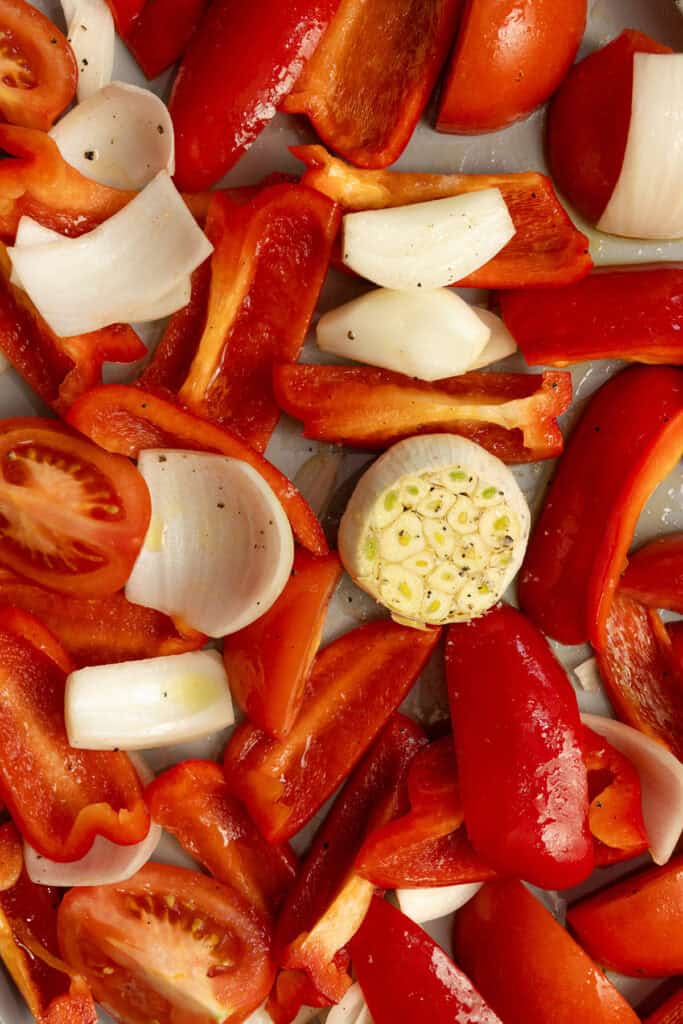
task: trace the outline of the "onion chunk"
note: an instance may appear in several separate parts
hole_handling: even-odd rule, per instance
[[[462,907],[479,891],[483,883],[477,882],[435,887],[395,890],[401,911],[418,924],[429,922],[449,915]]]
[[[83,102],[111,81],[113,71],[116,33],[112,14],[106,0],[61,0],[67,24],[67,35],[76,59],[78,70],[77,98],[79,102]]]

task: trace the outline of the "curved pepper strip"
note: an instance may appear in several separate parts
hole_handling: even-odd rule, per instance
[[[0,610],[0,663],[3,669],[3,699],[0,705],[0,794],[21,834],[41,855],[60,862],[75,861],[88,852],[98,834],[122,845],[136,844],[146,836],[149,828],[149,816],[136,770],[125,753],[76,750],[69,746],[64,723],[65,655],[61,656],[61,666],[47,652],[57,644],[37,620],[14,609]]]
[[[426,105],[451,47],[462,0],[342,0],[337,13],[282,108],[288,113],[306,114],[323,142],[359,167],[385,168],[397,160],[407,145]]]
[[[304,422],[305,437],[368,449],[384,449],[398,441],[422,433],[454,433],[471,439],[507,463],[524,463],[557,456],[563,451],[563,438],[556,418],[570,405],[572,388],[570,375],[562,373],[528,374],[474,373],[430,383],[388,371],[369,367],[297,364],[277,367],[274,372],[274,389],[277,402],[283,410]]]
[[[106,450],[136,459],[141,450],[158,447],[215,452],[244,461],[257,471],[274,491],[287,514],[295,536],[300,543],[315,555],[327,554],[328,547],[321,527],[313,512],[294,486],[283,474],[236,435],[225,429],[206,422],[165,400],[135,387],[107,385],[88,392],[71,407],[66,418],[71,425]]]
[[[675,532],[655,539],[629,556],[628,565],[620,580],[620,593],[649,607],[666,609],[683,614],[683,532]]]
[[[649,364],[683,364],[683,267],[671,265],[602,268],[581,281],[563,288],[551,288],[531,294],[524,290],[510,290],[499,295],[502,316],[529,365],[550,365],[560,367],[588,360],[614,358]]]
[[[124,39],[128,37],[137,20],[140,16],[148,0],[107,0],[108,5],[111,9],[117,31]]]
[[[146,0],[138,16],[122,34],[129,49],[148,79],[154,79],[181,58],[199,24],[203,15],[209,4],[209,0]]]
[[[631,858],[647,851],[649,845],[647,833],[642,814],[640,777],[631,762],[599,735],[584,725],[583,732],[584,759],[588,773],[589,799],[589,826],[594,839],[595,866],[604,866]]]
[[[439,640],[440,630],[420,632],[382,619],[360,627],[332,643],[318,655],[306,685],[304,707],[287,737],[279,742],[249,723],[242,724],[232,735],[225,754],[225,771],[230,788],[244,803],[269,842],[282,842],[294,835],[311,818],[355,766],[415,682]]]
[[[606,621],[638,517],[651,492],[676,464],[683,449],[683,371],[661,367],[631,367],[612,377],[592,398],[570,438],[552,482],[529,545],[518,581],[518,595],[521,606],[547,635],[568,645],[590,641],[597,650],[604,648]]]
[[[497,289],[561,286],[580,280],[589,273],[593,265],[586,236],[577,230],[557,198],[550,178],[536,172],[496,175],[433,174],[387,171],[357,170],[332,156],[321,146],[292,147],[292,153],[308,167],[302,183],[317,189],[342,206],[345,212],[395,207],[493,188],[501,189],[517,233],[501,252],[458,285],[466,287]]]
[[[643,1017],[643,1024],[683,1024],[683,986],[679,985],[675,991],[662,1003],[646,1017]],[[642,1017],[644,1009],[641,1005],[639,1009]]]

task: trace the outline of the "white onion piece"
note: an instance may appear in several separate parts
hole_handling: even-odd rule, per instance
[[[620,236],[648,239],[669,239],[683,237],[683,191],[680,184],[683,179],[683,54],[663,54],[635,53],[633,70],[632,112],[624,158],[620,174],[611,197],[597,225],[599,230]]]
[[[82,103],[112,80],[116,34],[112,15],[106,0],[61,0],[67,24],[67,35],[76,59],[78,71],[77,99]]]
[[[67,678],[65,696],[65,722],[70,745],[78,749],[111,750],[137,750],[184,742],[208,735],[233,723],[234,714],[227,677],[221,656],[215,651],[195,651],[181,654],[121,663],[88,667],[74,671]]]
[[[447,289],[404,291],[377,289],[323,315],[317,326],[317,343],[322,350],[344,358],[394,371],[426,381],[433,381],[465,373],[481,354],[492,333],[475,311],[455,292]]]
[[[490,336],[479,356],[471,363],[467,370],[473,371],[503,360],[514,354],[518,347],[516,342],[501,318],[489,310],[476,306],[472,309],[490,331]]]
[[[493,188],[452,197],[399,207],[348,214],[343,218],[343,260],[348,267],[372,282],[389,289],[435,289],[463,280],[494,257],[514,236],[515,228],[500,190]]]
[[[632,727],[610,718],[582,713],[583,723],[606,740],[629,759],[638,772],[641,784],[643,816],[650,844],[650,852],[655,863],[661,865],[667,863],[674,851],[683,830],[683,764],[664,746]]]
[[[273,1019],[267,1011],[265,1004],[253,1012],[244,1022],[244,1024],[273,1024]],[[302,1007],[292,1024],[307,1024],[318,1017],[320,1010],[308,1007]]]
[[[359,983],[355,983],[348,990],[340,1002],[332,1007],[326,1019],[326,1024],[372,1024],[372,1020]],[[390,979],[386,980],[390,983]]]
[[[456,911],[466,904],[479,890],[483,883],[464,883],[453,885],[430,888],[400,889],[396,890],[396,894],[400,908],[404,914],[419,924],[444,917]]]
[[[213,247],[196,223],[166,171],[161,173],[125,207],[92,231],[77,238],[65,238],[42,245],[18,246],[7,250],[23,286],[47,323],[58,336],[71,336],[90,332],[114,323],[151,320],[158,317],[159,300],[181,284],[211,254]]]
[[[292,568],[294,549],[291,527],[277,497],[260,475],[244,462],[213,454],[164,450],[142,451],[137,465],[151,492],[152,518],[145,541],[126,586],[126,596],[131,602],[181,617],[190,626],[210,636],[221,637],[240,630],[267,612],[284,588]]]
[[[174,130],[168,109],[159,97],[149,90],[125,83],[115,82],[104,87],[74,108],[53,127],[50,133],[65,160],[87,178],[110,187],[125,190],[141,190],[161,171],[165,170],[172,176],[175,171]]]
[[[602,683],[596,658],[591,657],[574,668],[573,671],[578,680],[581,687],[585,692],[592,693],[598,692],[602,688]]]

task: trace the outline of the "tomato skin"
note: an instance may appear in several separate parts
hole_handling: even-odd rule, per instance
[[[573,63],[585,29],[587,0],[468,0],[464,11],[458,38],[441,97],[437,125],[438,131],[463,134],[477,134],[495,131],[527,116],[552,95]]]

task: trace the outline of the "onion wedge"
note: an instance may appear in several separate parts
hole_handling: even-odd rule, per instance
[[[480,354],[468,368],[470,372],[503,360],[514,354],[518,347],[512,335],[501,318],[489,310],[479,307],[472,308],[490,332],[489,338]]]
[[[111,81],[113,71],[116,33],[113,18],[106,0],[61,0],[67,24],[67,35],[76,59],[78,70],[77,98],[79,102],[83,102]]]
[[[340,1002],[331,1009],[326,1019],[326,1024],[372,1024],[372,1019],[359,984],[355,983],[348,990]],[[386,980],[390,983],[390,979]]]
[[[395,890],[401,911],[418,924],[432,921],[447,916],[464,906],[479,890],[483,883],[465,883],[431,888],[405,889]]]

